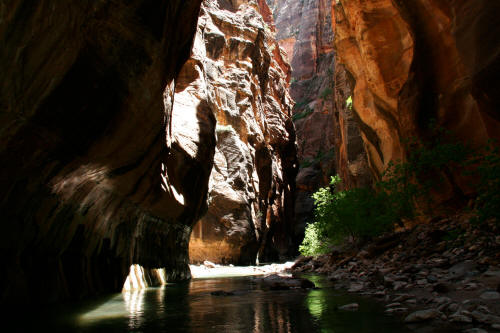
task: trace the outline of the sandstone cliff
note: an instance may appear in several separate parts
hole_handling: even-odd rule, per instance
[[[297,179],[296,214],[297,221],[296,238],[299,243],[306,223],[312,221],[313,203],[311,196],[317,189],[329,183],[329,177],[338,173],[344,181],[342,186],[360,186],[369,183],[371,177],[367,167],[366,156],[358,127],[352,116],[351,110],[346,107],[346,99],[351,95],[351,88],[342,67],[336,66],[334,59],[334,37],[332,27],[331,0],[267,0],[273,10],[276,23],[277,40],[286,51],[292,66],[292,81],[290,93],[296,103],[293,111],[298,141],[298,158],[301,167]]]
[[[485,144],[489,138],[500,138],[499,90],[500,50],[499,26],[494,22],[500,9],[500,3],[491,1],[456,1],[446,2],[435,0],[398,1],[382,0],[373,1],[341,0],[332,8],[336,19],[336,35],[335,42],[338,58],[352,75],[355,82],[353,108],[361,126],[363,139],[368,151],[370,166],[376,176],[380,174],[391,160],[404,159],[406,152],[401,142],[408,137],[425,138],[430,135],[428,126],[431,119],[436,119],[438,125],[454,132],[460,139],[477,147]],[[454,197],[459,193],[466,194],[473,190],[461,176],[455,174],[448,177],[448,183],[438,190],[441,200]]]
[[[138,0],[124,2],[76,1],[69,5],[65,2],[17,0],[0,5],[0,70],[2,77],[0,88],[0,141],[1,179],[0,208],[1,222],[0,257],[2,266],[0,298],[2,302],[48,302],[67,297],[79,297],[102,291],[120,290],[132,263],[148,268],[165,267],[169,279],[189,278],[187,247],[191,226],[205,208],[206,195],[215,146],[215,117],[199,119],[206,124],[188,138],[175,137],[172,127],[172,99],[176,75],[189,56],[201,1],[160,1]],[[203,141],[203,148],[193,152],[192,145]]]
[[[176,124],[173,129],[174,136],[189,137],[192,129],[204,126],[203,122],[195,119],[206,118],[213,114],[217,120],[214,164],[210,177],[208,211],[195,226],[190,240],[189,251],[192,263],[207,260],[219,263],[248,264],[255,262],[257,255],[261,261],[275,260],[290,253],[292,249],[290,236],[293,225],[293,200],[296,169],[294,128],[291,119],[291,100],[289,96],[287,78],[290,68],[272,34],[272,23],[266,24],[261,13],[270,18],[270,11],[265,3],[205,0],[202,7],[191,58],[182,69],[176,89],[173,119],[185,118],[186,122]]]

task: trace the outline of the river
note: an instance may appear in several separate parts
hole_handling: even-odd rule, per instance
[[[185,283],[169,284],[162,287],[126,292],[107,296],[98,300],[88,301],[46,309],[38,314],[44,317],[42,321],[33,321],[34,326],[29,330],[59,332],[193,332],[297,332],[372,333],[413,332],[396,318],[384,314],[384,306],[368,298],[350,295],[335,290],[324,277],[309,275],[309,279],[316,283],[318,289],[300,290],[266,290],[255,277],[242,277],[195,279]],[[348,311],[338,310],[338,306],[356,302],[360,305],[358,311]],[[223,290],[229,295],[219,295],[211,293]]]

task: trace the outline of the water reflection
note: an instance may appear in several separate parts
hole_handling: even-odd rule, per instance
[[[160,288],[152,288],[127,292],[114,296],[93,309],[81,314],[78,320],[70,330],[77,330],[81,332],[123,331],[150,332],[252,332],[256,333],[273,332],[287,333],[298,332],[334,332],[338,333],[357,332],[408,332],[407,328],[390,317],[383,316],[383,306],[360,299],[353,299],[352,296],[340,295],[333,289],[326,286],[318,290],[297,290],[271,291],[263,289],[255,279],[247,277],[216,279],[196,280],[186,283],[170,284]],[[360,310],[356,312],[337,311],[337,306],[354,301],[360,302]],[[229,294],[219,296],[211,294],[218,290],[224,290]]]
[[[123,297],[125,304],[126,309],[129,313],[128,317],[129,319],[128,327],[131,329],[135,329],[141,327],[144,319],[144,313],[143,313],[145,297],[145,289],[140,289],[142,290],[128,291],[123,293]]]

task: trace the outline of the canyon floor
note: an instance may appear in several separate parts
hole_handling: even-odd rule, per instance
[[[326,274],[335,284],[335,288],[376,298],[385,303],[386,313],[400,316],[409,326],[426,324],[421,328],[432,331],[437,327],[450,326],[458,331],[471,332],[491,332],[500,330],[500,239],[498,227],[493,224],[485,224],[480,227],[471,222],[471,215],[461,214],[448,218],[436,218],[428,224],[384,236],[356,250],[339,248],[329,254],[316,257],[300,257],[291,270],[295,273],[312,272]]]

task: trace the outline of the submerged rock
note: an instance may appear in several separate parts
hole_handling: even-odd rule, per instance
[[[341,306],[338,307],[339,310],[353,311],[357,311],[359,308],[359,304],[357,303],[352,303],[348,304]]]
[[[410,323],[420,322],[434,319],[439,318],[441,314],[438,310],[434,309],[428,309],[426,310],[422,310],[414,312],[408,315],[404,320],[405,322]]]
[[[261,282],[263,286],[268,288],[272,290],[300,289],[306,289],[315,288],[315,284],[309,280],[304,278],[291,277],[283,276],[277,274],[273,274],[265,277],[257,279],[257,281]]]

